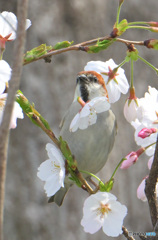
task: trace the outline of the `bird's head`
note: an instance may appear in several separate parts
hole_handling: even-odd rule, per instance
[[[78,73],[76,81],[78,81],[77,82],[74,99],[75,100],[78,98],[76,97],[81,97],[85,103],[90,100],[91,100],[96,97],[106,96],[108,99],[108,95],[104,80],[102,76],[98,73],[94,71],[82,71]]]

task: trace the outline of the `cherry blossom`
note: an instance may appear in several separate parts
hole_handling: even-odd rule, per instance
[[[1,124],[4,109],[5,103],[6,105],[7,93],[4,93],[5,87],[6,89],[7,84],[11,77],[11,72],[12,70],[7,62],[3,60],[0,60],[0,122]],[[10,128],[16,128],[17,124],[17,118],[23,119],[24,117],[22,110],[20,106],[17,102],[14,102],[14,104],[11,119],[10,124]]]
[[[105,62],[99,61],[92,61],[88,62],[84,69],[86,71],[92,70],[97,72],[102,75],[103,78],[105,82],[108,93],[110,103],[113,103],[119,100],[121,93],[125,94],[128,92],[129,86],[128,82],[123,69],[120,66],[117,70],[118,65],[116,65],[114,61],[111,59]]]
[[[49,197],[53,196],[61,187],[64,187],[65,171],[65,163],[64,158],[60,150],[55,146],[49,143],[46,146],[46,148],[49,159],[45,161],[39,166],[37,175],[42,181],[46,181],[45,182],[44,188],[47,195]]]
[[[76,114],[71,123],[70,126],[69,130],[73,132],[75,132],[78,128],[81,129],[85,129],[89,126],[96,123],[97,119],[97,114],[108,110],[110,109],[110,105],[107,98],[105,97],[97,97],[86,103],[85,104],[81,110]]]
[[[83,208],[83,217],[81,221],[81,225],[84,227],[84,231],[93,234],[98,231],[102,228],[104,233],[109,236],[113,237],[117,237],[118,235],[122,233],[122,229],[123,221],[127,213],[127,208],[115,199],[118,199],[112,194],[108,192],[97,192],[97,193],[90,196],[85,200]]]
[[[156,124],[158,119],[158,91],[156,89],[149,86],[148,88],[148,92],[146,92],[144,97],[139,99],[139,107],[137,112],[137,116],[136,120],[140,122],[140,123],[147,124]]]
[[[136,117],[135,121],[131,122],[132,125],[135,129],[135,140],[137,144],[143,147],[146,147],[156,142],[157,137],[158,121],[158,92],[156,89],[149,86],[148,88],[148,92],[146,92],[144,98],[139,99],[139,106],[137,112],[137,119]],[[142,131],[142,129],[155,129],[148,137],[144,138],[143,139],[140,135],[140,131]],[[146,153],[148,156],[152,156],[154,154],[155,148],[155,144],[146,149]]]
[[[139,115],[138,118],[139,120],[144,123],[151,123],[156,124],[156,122],[158,119],[158,90],[149,86],[148,88],[148,92],[146,92],[144,98],[141,98],[140,108],[141,118]]]
[[[11,76],[11,72],[12,70],[7,62],[3,60],[0,60],[0,93],[1,95],[4,91],[6,87],[6,83],[10,80]]]
[[[15,128],[17,127],[17,118],[23,119],[24,117],[22,110],[20,106],[17,102],[14,102],[14,103],[11,119],[10,124],[10,128],[14,129]],[[6,102],[7,96],[7,94],[6,93],[2,94],[0,96],[0,122],[1,124],[4,108]]]
[[[17,22],[18,24],[17,17],[13,14],[15,13],[5,11],[0,14],[0,44],[1,48],[5,48],[5,42],[7,41],[11,41],[15,39],[16,38]],[[31,22],[28,18],[26,21],[26,29],[27,29],[31,26]]]

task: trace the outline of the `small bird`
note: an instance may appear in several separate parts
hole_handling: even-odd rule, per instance
[[[76,114],[80,111],[81,107],[77,100],[77,97],[81,97],[84,102],[86,103],[96,97],[108,97],[108,95],[105,84],[104,80],[101,75],[94,71],[83,71],[78,73],[75,93],[74,100],[65,115],[62,121],[60,134],[63,140],[67,142],[72,154],[74,155],[78,165],[78,169],[90,172],[95,174],[103,168],[113,147],[116,133],[117,131],[117,126],[115,116],[111,110],[106,111],[98,114],[96,123],[83,130],[79,129],[74,132],[70,132],[69,128],[72,120]],[[53,196],[49,200],[49,202],[55,202],[60,207],[66,194],[73,182],[66,176],[64,184],[64,188],[62,188]],[[90,176],[83,174],[86,179]]]

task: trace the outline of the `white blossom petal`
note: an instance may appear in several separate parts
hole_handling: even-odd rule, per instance
[[[23,119],[24,117],[24,115],[22,109],[18,103],[16,102],[14,102],[13,110],[11,118],[10,127],[11,128],[13,129],[17,127],[17,118]]]
[[[44,188],[48,197],[52,196],[62,187],[64,187],[65,171],[65,162],[62,154],[60,150],[55,146],[49,143],[46,146],[47,154],[48,152],[49,159],[45,161],[39,166],[37,175],[42,181],[46,181],[45,182]]]
[[[52,171],[51,167],[52,169],[52,164],[49,158],[48,160],[44,161],[40,166],[38,169],[39,173],[38,171],[37,175],[41,180],[46,181],[48,177],[50,177],[52,175]],[[42,170],[42,171],[40,170],[41,168]]]
[[[28,19],[26,19],[26,24],[25,29],[27,30],[32,24],[30,20]]]
[[[119,74],[116,78],[116,79],[118,82],[118,88],[121,93],[126,94],[127,93],[129,88],[129,84],[127,79],[124,73],[124,70],[119,68],[118,70],[118,74]]]
[[[112,209],[109,213],[107,217],[104,221],[103,230],[105,234],[112,237],[116,237],[121,234],[122,234],[122,230],[123,220],[127,213],[127,208],[123,205],[117,201],[112,201],[111,199],[110,204]]]
[[[107,75],[108,71],[109,73],[109,68],[112,70],[118,66],[112,59],[109,60],[105,62],[99,61],[92,61],[88,62],[84,69],[86,71],[95,71],[100,74],[101,74],[105,82],[108,93],[110,103],[113,103],[119,100],[121,93],[125,94],[127,93],[129,88],[129,84],[126,77],[124,73],[124,69],[120,68],[117,71],[115,78],[117,82],[117,84],[114,79],[112,79],[109,81],[108,82],[109,78]],[[106,74],[103,74],[104,73]]]
[[[16,38],[17,22],[18,24],[17,18],[14,13],[5,11],[0,14],[0,35],[4,38],[10,34],[11,34],[9,38],[7,39],[10,40],[14,40]],[[26,29],[27,29],[31,26],[31,22],[28,18],[26,21]]]
[[[137,189],[137,198],[143,201],[143,202],[147,201],[146,195],[145,194],[145,190],[144,192],[145,188],[145,184],[146,178],[144,178],[140,184]]]
[[[89,116],[91,110],[90,107],[90,103],[92,100],[86,104],[85,105],[81,110],[80,113],[80,118],[84,118]]]
[[[110,105],[106,97],[97,97],[95,98],[94,98],[90,101],[86,103],[82,109],[77,113],[71,122],[69,129],[70,131],[75,132],[78,128],[84,130],[82,129],[86,129],[89,126],[95,124],[97,120],[97,114],[105,111],[109,110],[110,106]]]
[[[96,232],[102,227],[105,234],[109,236],[115,237],[122,233],[122,230],[123,220],[127,213],[127,208],[123,205],[116,201],[116,197],[112,194],[107,192],[97,192],[97,193],[90,196],[85,200],[83,210],[83,217],[81,221],[81,224],[84,228],[85,232],[88,232],[92,234]]]
[[[106,85],[107,91],[108,91],[109,101],[110,103],[114,103],[120,99],[121,94],[118,88],[117,87],[117,83],[113,82],[115,81],[110,81],[108,85]]]
[[[71,122],[69,129],[70,132],[74,132],[78,130],[77,129],[79,128],[79,121],[82,121],[80,119],[80,115],[81,114],[77,113]]]
[[[94,108],[97,113],[100,113],[106,111],[110,109],[110,103],[108,102],[106,97],[97,97],[91,100],[91,104]]]
[[[150,124],[157,120],[158,106],[158,90],[149,86],[148,88],[149,94],[147,91],[145,94],[144,98],[141,98],[139,104],[140,106],[138,110],[139,115],[138,116],[138,120],[145,124],[145,123]]]
[[[124,115],[127,121],[130,122],[135,121],[137,117],[137,114],[138,106],[133,98],[132,100],[127,99],[124,106]],[[138,99],[137,100],[138,102]]]
[[[12,112],[10,124],[10,128],[14,128],[12,129],[16,128],[17,124],[17,118],[22,118],[20,119],[24,118],[24,116],[22,110],[20,106],[17,102],[14,102],[13,110]],[[0,125],[2,120],[3,115],[4,107],[6,103],[7,95],[7,93],[3,93],[5,94],[0,94]]]
[[[94,213],[88,218],[84,218],[81,220],[81,224],[84,228],[84,231],[88,233],[93,234],[101,229],[102,225],[101,221],[100,220],[102,219],[98,219],[96,214]]]
[[[105,68],[107,72],[108,70],[108,66],[105,65],[105,62],[99,61],[91,61],[89,62],[88,62],[86,66],[84,68],[85,71],[91,71],[91,70],[95,71],[99,73],[101,72],[105,72]]]
[[[0,34],[2,37],[6,37],[7,35],[11,34],[11,37],[10,35],[9,40],[14,40],[16,37],[17,21],[17,17],[11,12],[10,12],[5,11],[0,14]]]
[[[44,189],[47,195],[47,197],[51,197],[51,196],[55,195],[56,192],[62,187],[63,187],[63,183],[62,185],[60,181],[59,175],[55,175],[55,174],[50,177],[52,178],[48,178],[46,181],[45,186],[44,184]]]
[[[4,91],[6,86],[6,82],[8,82],[10,80],[11,76],[11,72],[12,70],[7,62],[3,60],[0,60],[0,93],[1,95]]]

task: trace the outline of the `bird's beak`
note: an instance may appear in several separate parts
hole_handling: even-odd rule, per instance
[[[76,77],[78,78],[76,79],[77,85],[78,83],[81,84],[89,82],[88,81],[88,79],[86,75],[84,74],[82,74]]]

